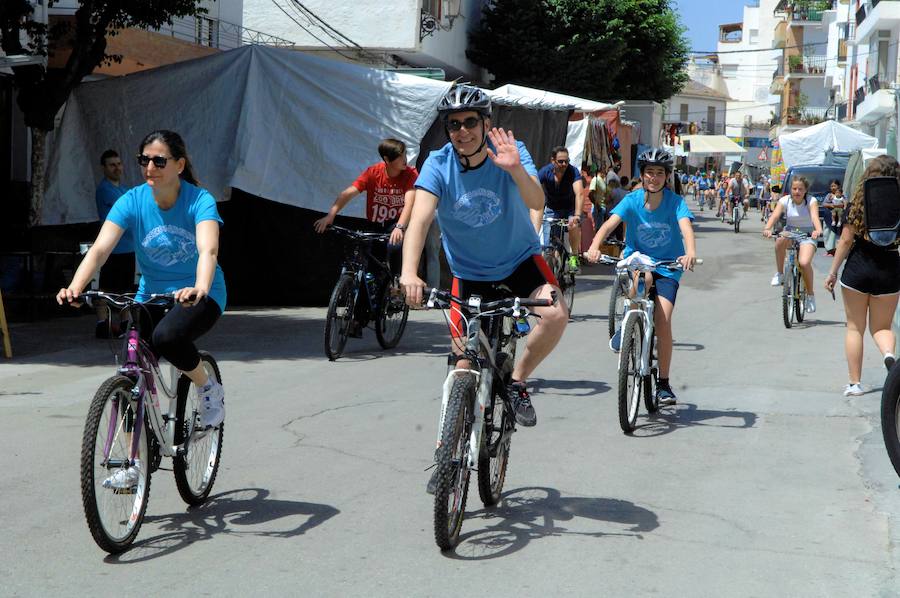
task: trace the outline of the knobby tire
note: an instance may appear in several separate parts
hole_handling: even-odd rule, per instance
[[[892,465],[900,477],[900,367],[895,366],[890,370],[884,383],[881,401],[881,424],[885,447]]]
[[[350,324],[353,320],[354,302],[354,289],[356,282],[355,276],[351,274],[342,274],[335,286],[330,299],[326,317],[324,332],[324,347],[326,355],[330,361],[334,361],[342,354],[348,338]]]
[[[383,287],[376,315],[375,330],[376,338],[380,346],[384,349],[391,349],[397,346],[406,328],[409,311],[409,307],[401,293],[395,293],[393,297],[390,290],[395,289],[399,290],[399,283],[391,279]]]
[[[620,428],[627,434],[634,432],[641,395],[642,377],[639,375],[643,324],[640,318],[633,317],[628,320],[623,331],[618,374],[618,409]]]
[[[511,439],[509,435],[501,444],[500,440],[506,430],[514,427],[514,419],[511,412],[506,407],[504,396],[505,387],[511,381],[512,361],[507,354],[499,353],[497,357],[497,365],[502,375],[495,377],[492,387],[491,402],[486,411],[477,474],[479,494],[482,502],[486,508],[495,505],[500,499],[507,469]]]
[[[456,546],[463,523],[470,473],[466,463],[472,415],[470,410],[474,405],[475,385],[474,377],[470,375],[461,375],[454,380],[448,401],[441,437],[441,446],[437,452],[437,483],[434,498],[434,534],[436,543],[441,550],[449,550]]]

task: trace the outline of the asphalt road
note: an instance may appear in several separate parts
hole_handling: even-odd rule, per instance
[[[91,316],[12,326],[16,359],[0,364],[0,596],[163,594],[354,596],[522,595],[693,596],[900,596],[896,569],[900,491],[882,443],[878,411],[884,371],[871,339],[867,339],[863,381],[873,389],[862,397],[844,398],[843,307],[820,289],[817,313],[790,331],[781,324],[779,290],[767,286],[773,271],[773,245],[759,236],[758,212],[753,211],[739,235],[698,213],[698,249],[706,264],[684,277],[675,317],[676,347],[672,378],[680,404],[650,419],[642,412],[636,434],[625,437],[618,427],[615,393],[616,358],[607,350],[606,308],[610,275],[600,267],[586,268],[580,282],[573,323],[531,383],[539,424],[514,435],[504,500],[498,508],[483,510],[473,487],[459,548],[443,555],[432,541],[431,497],[424,493],[436,432],[447,335],[440,312],[414,312],[406,335],[396,351],[380,352],[371,330],[349,343],[347,356],[330,364],[322,354],[323,309],[231,309],[201,343],[218,357],[227,391],[228,413],[222,467],[209,503],[190,510],[179,499],[169,471],[155,473],[146,520],[132,551],[110,558],[95,546],[84,523],[79,488],[79,454],[84,418],[93,392],[114,369],[108,345],[93,339]],[[816,261],[818,290],[829,260],[821,251]]]

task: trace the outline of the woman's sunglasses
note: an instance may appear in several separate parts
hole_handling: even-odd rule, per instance
[[[153,156],[153,157],[141,154],[137,156],[137,160],[141,167],[147,167],[152,160],[155,167],[160,169],[165,168],[168,160],[173,158],[169,158],[162,156]]]
[[[477,126],[481,119],[477,117],[469,117],[461,121],[457,120],[449,120],[447,125],[450,132],[458,132],[464,127],[468,130],[473,130]]]

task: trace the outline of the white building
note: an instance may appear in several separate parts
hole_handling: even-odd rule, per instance
[[[478,25],[485,0],[330,0],[304,0],[303,7],[292,0],[243,0],[243,22],[246,27],[269,32],[279,37],[293,40],[296,48],[306,51],[326,53],[338,58],[362,62],[377,66],[403,66],[443,69],[448,79],[460,77],[473,81],[483,81],[484,73],[465,56],[469,33]]]
[[[676,132],[678,136],[691,135],[724,135],[729,96],[723,92],[712,88],[690,79],[681,92],[664,102],[662,130],[663,140],[666,145],[673,145],[675,140],[671,134]],[[690,166],[709,168],[714,167],[707,156],[700,157],[691,155],[686,161]],[[714,166],[721,167],[722,163]]]
[[[879,139],[879,147],[886,147],[893,152],[898,151],[896,134],[897,104],[896,96],[900,81],[898,77],[898,45],[900,41],[900,2],[891,0],[866,0],[843,8],[847,11],[847,42],[850,47],[846,75],[846,108],[840,112],[849,120],[857,122],[862,131]]]

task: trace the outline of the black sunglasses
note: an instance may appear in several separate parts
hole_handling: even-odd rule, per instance
[[[169,159],[175,159],[162,156],[155,156],[151,157],[146,155],[138,155],[137,159],[141,167],[147,167],[152,160],[155,167],[160,169],[165,168]]]
[[[468,117],[462,121],[456,120],[449,120],[447,124],[449,131],[454,132],[458,132],[464,127],[468,130],[473,130],[477,126],[481,119],[477,117]]]
[[[555,161],[559,165],[565,165],[570,163],[570,160],[566,159],[560,159]]]

